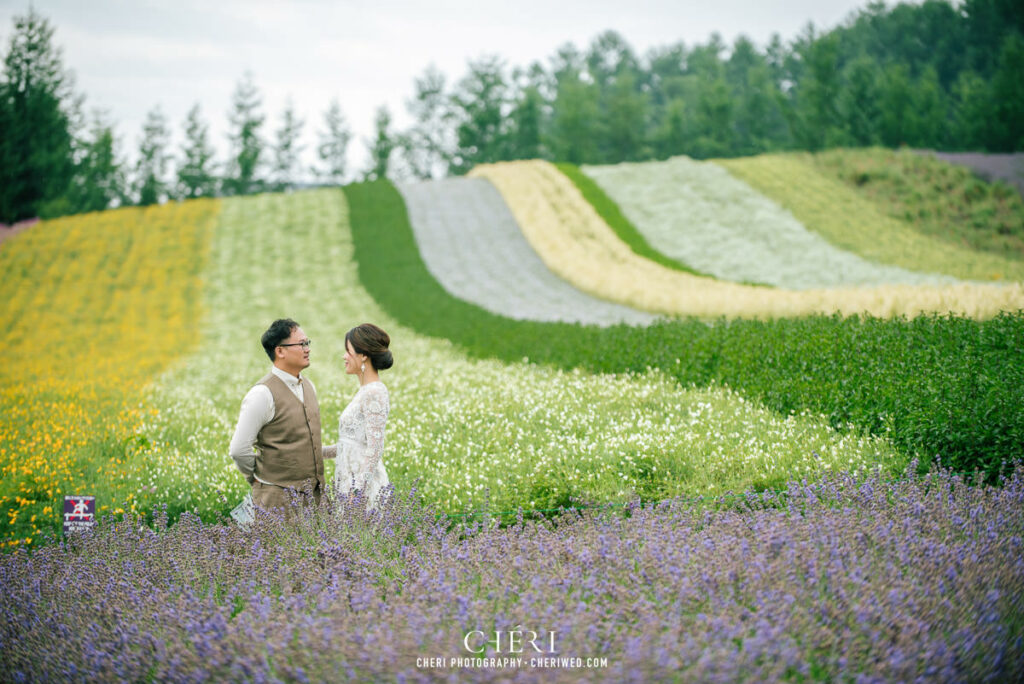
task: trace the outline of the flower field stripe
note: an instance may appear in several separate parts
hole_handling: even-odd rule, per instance
[[[735,176],[786,208],[807,228],[818,233],[831,243],[873,261],[912,270],[941,273],[967,280],[982,281],[1024,281],[1024,262],[966,248],[918,232],[906,223],[893,218],[857,194],[855,190],[817,168],[806,155],[794,154],[775,154],[735,159],[713,161]]]
[[[433,318],[445,313],[419,294],[431,286],[444,293],[419,262],[428,281],[422,288],[404,280],[400,264],[418,257],[400,196],[391,184],[371,184],[336,190],[225,199],[206,274],[202,347],[150,387],[147,402],[159,410],[142,425],[151,461],[137,485],[149,503],[166,502],[173,517],[188,511],[213,519],[240,498],[247,486],[226,451],[242,397],[269,365],[257,340],[269,321],[282,314],[294,317],[313,341],[310,368],[303,373],[316,384],[326,444],[335,440],[337,419],[357,387],[353,378],[343,373],[344,333],[359,322],[376,322],[391,334],[395,366],[382,375],[392,397],[384,459],[391,479],[402,490],[416,484],[424,498],[446,512],[465,511],[486,500],[496,509],[549,508],[578,499],[601,503],[677,495],[707,495],[754,486],[775,487],[796,472],[811,478],[826,468],[902,470],[908,458],[885,439],[836,431],[822,418],[799,412],[782,416],[723,388],[682,388],[660,370],[631,374],[595,374],[523,363],[470,359],[447,341],[415,333],[386,314],[360,284],[345,196],[355,197],[353,213],[363,210],[359,189],[385,188],[404,222],[404,235],[383,219],[372,222],[379,232],[370,238],[393,260],[382,265],[408,302]],[[594,326],[508,321],[540,329],[603,330]],[[298,264],[317,277],[300,279],[279,264]],[[444,294],[484,318],[494,315]],[[385,206],[378,195],[371,205]]]
[[[449,339],[472,356],[514,362],[524,359],[568,370],[579,368],[601,373],[639,373],[658,368],[684,387],[725,385],[786,415],[807,409],[827,417],[835,428],[889,436],[904,453],[916,453],[968,471],[978,468],[994,478],[1002,463],[1015,457],[1024,438],[1024,415],[1019,388],[1024,386],[1024,312],[1006,313],[984,322],[952,316],[922,316],[911,320],[809,316],[795,319],[715,321],[712,326],[696,319],[660,320],[647,327],[625,326],[598,327],[513,320],[497,316],[448,294],[425,268],[416,245],[401,196],[388,182],[348,185],[355,253],[361,283],[390,316],[422,334]]]
[[[11,681],[64,681],[68,672],[85,681],[296,681],[737,682],[820,681],[1020,681],[1024,676],[1024,577],[1020,541],[1024,534],[1024,470],[1019,463],[1002,487],[978,487],[943,472],[896,481],[835,475],[813,484],[790,483],[784,495],[748,493],[742,506],[707,509],[682,503],[630,507],[629,516],[586,513],[543,522],[526,520],[506,528],[483,523],[447,530],[430,509],[405,493],[370,519],[357,504],[292,521],[264,520],[249,534],[232,525],[203,525],[190,515],[169,528],[159,519],[154,529],[131,519],[59,545],[0,556],[0,668]],[[463,666],[452,659],[473,657],[465,648],[488,639],[482,658],[509,657],[511,631],[537,633],[541,654],[524,642],[521,666]],[[541,667],[531,657],[580,658],[579,667]],[[421,658],[444,659],[441,667],[425,666]]]
[[[134,510],[139,496],[134,481],[143,468],[140,452],[145,443],[137,431],[149,408],[139,402],[144,385],[200,343],[196,330],[201,314],[201,277],[219,205],[216,201],[200,200],[144,208],[129,208],[45,221],[5,243],[0,251],[0,342],[6,350],[0,370],[0,467],[3,477],[0,487],[0,543],[26,542],[57,525],[65,494],[96,494],[100,512]]]
[[[923,274],[870,262],[851,252],[841,250],[801,225],[789,212],[713,163],[695,161],[684,156],[667,160],[602,166],[585,166],[580,169],[608,194],[655,249],[700,271],[722,280],[766,284],[789,289],[805,289],[894,284],[954,284],[953,277]]]
[[[586,200],[616,234],[634,252],[640,256],[672,269],[703,276],[708,275],[698,271],[686,264],[676,260],[653,248],[647,239],[623,213],[620,208],[594,180],[582,172],[576,165],[568,163],[557,163],[556,167],[573,182]]]
[[[599,299],[581,292],[550,272],[526,241],[500,195],[488,181],[478,178],[452,178],[439,180],[397,185],[404,199],[419,250],[429,271],[448,292],[494,313],[516,319],[576,322],[603,325],[621,322],[646,324],[653,320],[653,315]]]
[[[879,316],[919,315],[924,312],[951,312],[981,318],[1024,307],[1024,285],[991,286],[968,283],[940,287],[892,285],[863,288],[827,289],[792,291],[746,286],[681,273],[640,257],[616,236],[566,176],[544,161],[521,161],[478,166],[470,174],[487,178],[498,188],[531,245],[550,269],[577,287],[596,296],[657,313],[677,316],[774,318],[814,313],[868,313]]]

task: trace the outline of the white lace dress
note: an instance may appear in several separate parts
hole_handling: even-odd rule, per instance
[[[386,386],[378,380],[361,386],[352,400],[341,414],[334,480],[335,492],[347,493],[355,489],[363,490],[368,509],[376,504],[382,490],[389,482],[382,456],[384,447],[385,426],[389,410],[389,395]]]

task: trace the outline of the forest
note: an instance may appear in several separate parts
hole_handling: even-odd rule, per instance
[[[347,158],[352,135],[338,100],[324,112],[314,142],[317,164],[304,169],[298,153],[305,124],[288,106],[272,131],[252,73],[239,79],[232,97],[228,154],[219,160],[198,103],[181,124],[184,144],[170,150],[170,123],[157,105],[150,112],[130,163],[108,117],[85,114],[85,96],[76,93],[48,20],[33,9],[16,19],[4,56],[0,93],[0,223],[92,211],[127,204],[148,205],[172,199],[240,195],[293,188],[298,184],[336,185],[355,179],[461,176],[480,163],[535,158],[574,163],[609,164],[685,155],[698,159],[739,157],[774,151],[873,146],[923,148],[950,151],[1014,152],[1024,150],[1024,7],[1013,0],[928,0],[921,4],[870,3],[838,26],[823,31],[810,24],[790,41],[776,35],[763,47],[740,35],[730,45],[713,33],[704,44],[660,46],[641,55],[614,29],[597,35],[585,49],[567,42],[543,64],[511,65],[498,54],[470,59],[464,74],[455,79],[429,66],[415,79],[407,103],[410,125],[398,130],[387,107],[378,108],[366,169],[349,169]]]

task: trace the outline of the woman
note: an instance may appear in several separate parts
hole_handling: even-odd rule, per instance
[[[345,336],[346,352],[344,358],[346,373],[359,376],[360,386],[355,396],[341,414],[336,458],[337,462],[334,478],[335,493],[346,494],[356,489],[363,492],[369,509],[376,504],[382,490],[389,482],[382,456],[384,447],[385,427],[389,409],[388,390],[379,378],[379,372],[393,366],[392,354],[389,350],[390,339],[386,332],[373,324],[364,324],[351,329]]]

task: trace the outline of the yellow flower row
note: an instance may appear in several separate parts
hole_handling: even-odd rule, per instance
[[[141,388],[161,370],[196,344],[200,310],[201,273],[219,207],[215,200],[205,200],[145,208],[128,208],[43,222],[0,247],[0,340],[6,355],[0,370],[0,476],[0,545],[27,543],[45,530],[58,528],[64,494],[97,494],[104,503],[100,510],[134,510],[141,448],[135,435],[147,409],[139,405]]]
[[[879,316],[916,315],[923,312],[953,312],[977,318],[989,317],[1003,310],[1024,309],[1024,286],[1018,283],[1003,286],[966,283],[942,287],[894,285],[875,287],[809,290],[799,291],[741,285],[675,271],[638,256],[618,238],[567,177],[545,161],[522,161],[479,166],[469,174],[489,179],[503,195],[525,236],[547,266],[556,274],[585,291],[608,300],[667,315],[714,317],[722,316],[768,318],[834,312],[849,314],[864,312]]]

